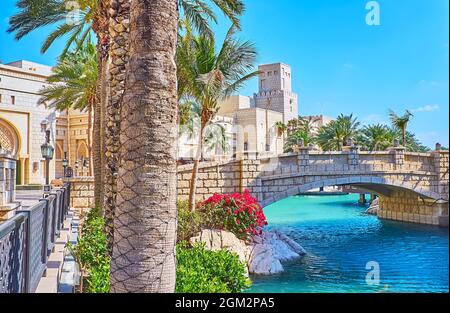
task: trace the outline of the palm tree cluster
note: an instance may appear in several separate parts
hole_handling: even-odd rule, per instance
[[[376,124],[366,125],[362,127],[357,118],[352,115],[340,115],[334,120],[329,123],[318,128],[314,126],[317,121],[313,117],[296,119],[289,122],[287,126],[288,134],[285,149],[286,152],[291,152],[301,139],[306,145],[313,144],[317,144],[323,151],[341,151],[351,140],[363,150],[370,151],[382,151],[392,146],[395,141],[399,141],[408,151],[421,152],[430,151],[427,147],[420,143],[418,139],[411,132],[407,131],[407,127],[413,115],[407,110],[404,115],[399,117],[390,109],[389,114],[391,121],[391,125]]]
[[[40,50],[45,53],[58,39],[66,41],[54,74],[48,81],[56,84],[42,90],[43,101],[59,110],[75,109],[88,110],[93,135],[91,157],[94,162],[95,204],[104,211],[112,261],[111,270],[111,291],[174,292],[175,258],[174,254],[176,215],[176,135],[177,122],[186,123],[197,114],[200,121],[199,151],[205,145],[210,148],[219,142],[225,131],[218,126],[203,135],[204,131],[211,123],[218,109],[218,102],[240,87],[245,81],[254,76],[253,65],[256,53],[252,43],[238,41],[234,35],[240,28],[240,17],[245,9],[242,0],[42,0],[17,0],[17,13],[11,17],[9,30],[18,40],[30,33],[48,26],[52,28]],[[216,11],[220,11],[233,23],[221,47],[217,49],[212,26],[218,22]],[[90,39],[95,34],[95,48]],[[182,115],[178,114],[178,101]]]

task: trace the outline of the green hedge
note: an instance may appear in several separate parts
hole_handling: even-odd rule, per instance
[[[108,293],[110,288],[110,259],[107,252],[107,238],[104,232],[104,220],[97,209],[91,209],[81,227],[81,235],[76,246],[69,245],[69,248],[77,261],[87,273],[86,282],[87,283],[83,288],[83,292],[90,293]]]
[[[240,261],[237,255],[228,251],[223,250],[217,252],[206,250],[202,244],[198,243],[191,247],[184,243],[177,244],[177,272],[176,293],[239,293],[249,286],[249,281],[246,275],[246,265]]]

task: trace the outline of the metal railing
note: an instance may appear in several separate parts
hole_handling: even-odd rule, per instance
[[[8,220],[0,224],[0,293],[31,293],[35,292],[41,278],[45,273],[47,261],[50,254],[53,250],[56,238],[63,226],[63,223],[69,209],[70,191],[70,185],[66,184],[61,188],[53,190],[50,194],[31,207],[23,210],[18,210],[15,216]]]

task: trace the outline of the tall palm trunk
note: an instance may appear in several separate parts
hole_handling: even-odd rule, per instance
[[[71,135],[70,124],[69,109],[67,109],[66,112],[67,130],[67,148],[68,154],[67,158],[70,166],[71,162],[70,163],[71,159],[70,149],[71,145],[71,138],[70,133]]]
[[[118,194],[114,222],[114,244],[111,265],[111,292],[175,292],[175,254],[176,232],[176,182],[177,112],[177,83],[175,57],[178,21],[177,0],[132,0],[130,13],[130,56],[126,74],[126,85],[124,97],[121,106],[120,161],[119,173],[117,182]]]
[[[406,133],[406,128],[404,128],[406,127],[402,128],[402,143],[405,148],[407,144]]]
[[[107,98],[106,90],[107,68],[107,47],[99,38],[99,42],[97,43],[98,65],[98,80],[96,94],[96,99],[94,109],[94,125],[93,136],[94,140],[93,151],[93,163],[94,179],[95,183],[94,188],[94,195],[95,207],[99,208],[103,208],[103,196],[104,184],[102,172],[104,165],[104,130],[105,110]]]
[[[204,122],[201,122],[198,144],[196,155],[194,160],[192,174],[190,183],[189,200],[189,210],[191,211],[195,211],[196,207],[196,200],[197,180],[198,172],[200,160],[201,160],[203,151],[203,135],[206,125]]]
[[[108,82],[109,98],[106,107],[105,157],[104,176],[104,203],[105,229],[108,239],[108,250],[110,255],[112,255],[114,236],[114,212],[116,207],[117,191],[117,179],[119,162],[120,130],[120,111],[125,85],[126,67],[128,63],[129,53],[129,30],[130,8],[130,1],[111,0],[109,14],[110,26],[109,30],[111,42],[109,53],[109,77]]]
[[[88,129],[87,134],[88,148],[89,168],[88,172],[88,176],[92,176],[92,166],[93,162],[92,153],[92,127],[93,109],[94,101],[93,100],[89,100],[88,109]]]
[[[92,26],[97,36],[98,77],[94,110],[94,144],[93,148],[94,174],[94,199],[95,207],[102,209],[103,207],[104,181],[104,161],[105,147],[104,143],[105,137],[104,131],[105,127],[105,111],[107,99],[107,83],[109,39],[107,4],[108,0],[104,1],[99,1],[97,10],[97,14]]]

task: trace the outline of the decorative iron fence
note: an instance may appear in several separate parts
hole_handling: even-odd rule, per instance
[[[14,217],[0,224],[0,293],[31,293],[35,292],[41,278],[45,272],[48,258],[53,249],[57,236],[62,228],[64,220],[69,210],[70,188],[70,184],[65,184],[62,188],[54,190],[46,197],[42,199],[35,205],[29,208],[17,211]]]

